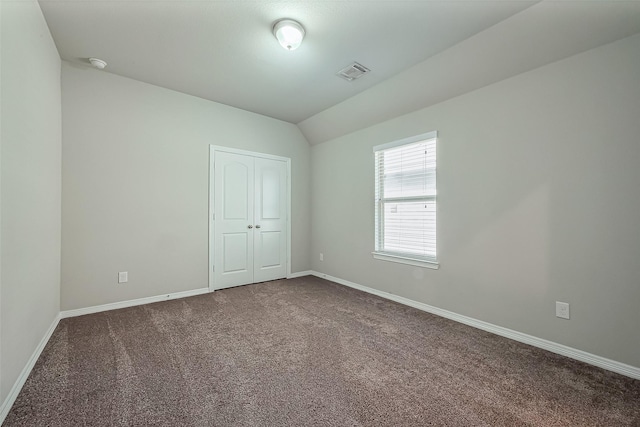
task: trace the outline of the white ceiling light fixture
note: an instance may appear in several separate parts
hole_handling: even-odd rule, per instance
[[[104,69],[107,65],[108,64],[104,61],[100,59],[96,58],[89,58],[89,63],[90,61],[91,65],[98,69]]]
[[[301,24],[296,21],[289,19],[282,19],[274,23],[273,29],[273,33],[283,47],[288,50],[296,50],[300,45],[305,35],[305,31]]]

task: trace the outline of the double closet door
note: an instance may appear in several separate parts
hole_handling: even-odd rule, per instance
[[[213,290],[282,278],[287,276],[287,247],[289,240],[287,234],[288,198],[288,164],[287,159],[280,160],[272,156],[264,157],[254,153],[247,154],[243,153],[222,151],[212,147],[213,180],[212,215],[213,237],[213,267]]]

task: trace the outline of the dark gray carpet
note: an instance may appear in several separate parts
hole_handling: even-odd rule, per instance
[[[640,382],[314,277],[307,277],[228,289],[211,294],[62,320],[36,365],[3,426],[496,426],[640,426]]]

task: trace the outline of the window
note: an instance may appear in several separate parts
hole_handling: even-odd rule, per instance
[[[437,131],[374,147],[375,159],[375,246],[374,258],[433,268],[438,268],[436,253],[436,151]]]

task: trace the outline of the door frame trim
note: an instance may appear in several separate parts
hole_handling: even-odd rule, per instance
[[[209,228],[208,247],[209,251],[208,258],[208,282],[209,291],[212,292],[216,290],[214,281],[215,277],[213,270],[214,266],[214,235],[215,225],[214,214],[215,210],[214,197],[214,178],[215,152],[222,152],[245,155],[267,159],[282,161],[286,162],[286,181],[287,192],[286,223],[287,237],[286,242],[287,246],[286,251],[286,273],[288,278],[291,274],[291,192],[291,159],[286,157],[251,151],[215,145],[211,144],[209,151],[209,199],[208,220]]]

